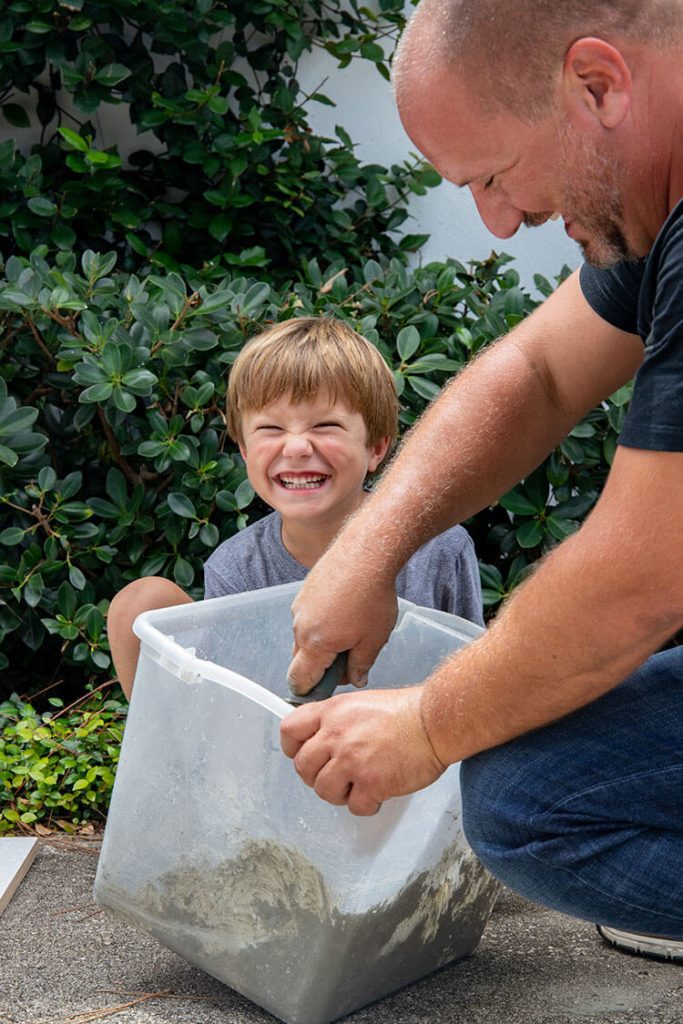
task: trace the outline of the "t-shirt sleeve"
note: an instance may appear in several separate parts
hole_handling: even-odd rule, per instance
[[[452,613],[480,625],[484,624],[483,613],[483,604],[479,568],[474,546],[471,538],[467,535],[455,564],[454,571],[454,576],[451,586],[453,597],[453,607],[448,609]]]
[[[659,451],[683,451],[683,216],[674,224],[659,252],[653,301],[651,305],[652,317],[645,341],[645,357],[636,374],[633,394],[619,440],[622,446]]]
[[[231,594],[244,592],[246,589],[235,560],[229,557],[229,552],[221,552],[222,544],[204,565],[204,598],[207,599],[224,596]],[[220,557],[214,560],[214,556],[220,553]],[[235,571],[231,572],[231,566]]]
[[[644,269],[644,261],[640,260],[632,263],[622,263],[607,269],[599,269],[587,263],[583,265],[580,271],[580,283],[583,294],[589,304],[597,314],[613,326],[628,333],[638,334],[638,305],[640,288]]]
[[[483,624],[483,610],[479,570],[473,542],[466,530],[461,526],[456,526],[435,537],[417,550],[401,570],[397,578],[397,594],[419,606],[432,608],[462,617],[478,624]]]

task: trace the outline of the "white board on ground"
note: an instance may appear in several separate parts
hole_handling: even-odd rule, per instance
[[[37,852],[38,840],[32,837],[1,837],[0,842],[0,915],[4,911],[29,868]]]

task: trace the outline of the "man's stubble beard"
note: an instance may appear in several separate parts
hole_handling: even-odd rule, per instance
[[[578,242],[587,261],[599,268],[607,268],[625,260],[633,260],[639,257],[629,244],[622,226],[624,205],[620,183],[624,173],[616,160],[597,148],[592,141],[578,134],[568,125],[564,124],[561,129],[560,148],[562,163],[558,173],[561,205],[559,210],[565,221],[580,226],[586,240]],[[534,227],[546,222],[547,214],[526,213],[523,220],[527,227]]]

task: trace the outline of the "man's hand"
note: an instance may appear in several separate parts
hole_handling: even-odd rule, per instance
[[[338,557],[335,545],[310,572],[293,605],[294,651],[288,677],[295,693],[306,694],[317,684],[326,669],[340,652],[347,651],[346,681],[356,686],[365,686],[367,675],[379,652],[386,642],[397,618],[397,604],[394,579],[368,578],[367,568],[351,557]]]
[[[346,805],[354,815],[371,815],[376,813],[384,801],[391,797],[408,794],[432,784],[446,769],[436,756],[423,726],[420,710],[422,687],[397,690],[375,690],[360,694],[342,694],[327,700],[303,706],[289,714],[281,723],[281,742],[284,753],[294,760],[295,769],[306,784],[312,787],[321,798],[335,805]]]

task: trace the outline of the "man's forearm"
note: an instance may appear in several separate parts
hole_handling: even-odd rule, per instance
[[[553,405],[539,378],[522,351],[509,338],[494,347],[451,382],[408,435],[376,492],[353,521],[354,532],[368,550],[380,548],[385,561],[397,571],[424,542],[492,503],[538,465],[574,425],[564,411]]]
[[[438,758],[449,764],[549,723],[597,698],[623,680],[683,624],[683,590],[681,583],[683,533],[679,521],[676,475],[658,509],[652,509],[646,474],[637,488],[631,474],[607,485],[606,495],[579,533],[561,544],[540,566],[534,575],[515,593],[484,636],[437,669],[425,684],[422,702],[423,721]],[[659,453],[630,452],[624,457],[632,463],[664,458]],[[675,470],[681,457],[674,455],[669,460]],[[651,493],[661,494],[661,483]]]

